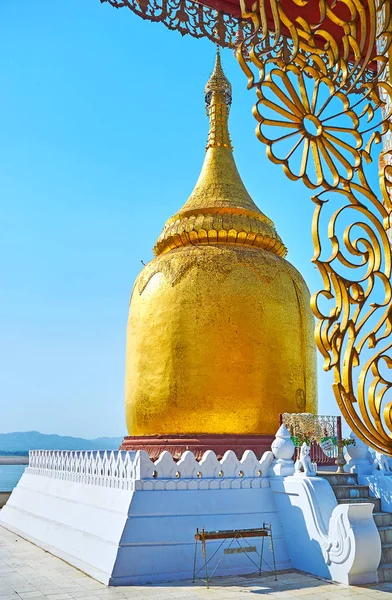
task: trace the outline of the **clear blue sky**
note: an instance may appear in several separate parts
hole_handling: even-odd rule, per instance
[[[215,48],[209,41],[182,37],[161,25],[142,21],[127,9],[118,10],[94,0],[2,0],[0,7],[0,68],[2,93],[0,153],[1,208],[0,381],[1,431],[32,430],[90,437],[125,434],[123,394],[125,332],[129,298],[134,280],[144,263],[152,259],[152,247],[166,219],[180,207],[191,192],[202,164],[208,123],[204,111],[203,90],[213,64]],[[254,134],[255,124],[251,112],[255,93],[246,91],[246,81],[230,51],[222,52],[224,67],[234,87],[230,127],[238,166],[251,195],[265,213],[272,218],[289,251],[289,260],[302,272],[312,291],[319,285],[318,272],[310,261],[313,251],[310,233],[313,206],[309,191],[301,184],[287,181],[280,167],[270,164]],[[319,413],[338,414],[328,377],[320,371]]]

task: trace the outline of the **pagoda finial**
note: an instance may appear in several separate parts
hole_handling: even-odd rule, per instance
[[[226,77],[222,67],[219,46],[217,46],[214,68],[210,78],[205,87],[205,96],[206,110],[210,120],[210,125],[206,149],[213,147],[224,147],[232,149],[228,126],[228,119],[230,107],[232,100],[232,86]]]
[[[231,101],[231,86],[222,69],[219,47],[216,51],[214,68],[205,88],[205,97],[207,113],[210,123],[205,158],[198,180],[190,196],[179,212],[166,222],[164,229],[157,241],[154,251],[156,255],[172,251],[180,246],[204,244],[244,244],[262,248],[284,257],[287,251],[272,222],[255,204],[245,187],[235,163],[228,127],[228,120]]]

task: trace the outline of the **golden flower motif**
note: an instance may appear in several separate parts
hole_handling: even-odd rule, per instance
[[[336,90],[334,83],[309,66],[305,73],[293,64],[289,64],[284,70],[272,69],[267,75],[258,92],[259,99],[255,116],[259,122],[257,133],[259,139],[267,145],[267,155],[275,164],[282,164],[286,175],[293,180],[302,179],[309,188],[326,187],[335,187],[342,181],[348,181],[352,179],[356,168],[361,164],[361,156],[359,151],[363,144],[362,135],[358,132],[359,118],[351,108],[348,98],[342,91]]]

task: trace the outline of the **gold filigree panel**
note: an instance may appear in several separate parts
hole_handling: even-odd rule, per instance
[[[192,0],[101,0],[102,3],[107,2],[115,8],[127,8],[142,18],[154,22],[161,22],[169,29],[179,31],[183,36],[188,34],[196,38],[206,37],[214,43],[224,47],[234,48],[238,40],[238,36],[242,37],[242,32],[250,33],[250,24],[225,13],[217,11],[209,7]],[[239,24],[241,24],[241,31],[239,32]]]
[[[156,255],[184,246],[195,244],[228,244],[241,244],[263,248],[283,257],[287,255],[287,249],[273,227],[268,222],[266,217],[257,213],[238,211],[234,209],[220,208],[214,214],[210,209],[205,214],[199,210],[193,211],[189,214],[178,215],[169,221],[157,241],[154,251]]]
[[[285,173],[292,180],[302,180],[314,193],[315,210],[312,228],[315,253],[313,259],[322,277],[322,288],[312,297],[312,308],[318,320],[315,334],[317,345],[325,360],[325,370],[333,370],[335,397],[348,424],[367,444],[392,456],[392,302],[390,229],[392,177],[391,156],[391,88],[388,62],[391,45],[391,2],[381,0],[329,2],[318,0],[318,20],[310,23],[302,15],[291,21],[287,13],[290,2],[281,3],[277,0],[260,0],[249,13],[243,8],[243,16],[252,20],[255,34],[237,49],[238,60],[248,79],[248,87],[256,89],[258,101],[254,108],[258,139],[265,144],[269,160],[282,166]],[[369,183],[369,170],[375,158],[379,159],[380,190],[375,191]],[[298,16],[308,6],[314,8],[315,0],[291,0],[291,9],[298,7]],[[282,31],[290,32],[291,42],[282,44]],[[273,32],[267,30],[267,16],[273,14]],[[269,52],[259,40],[268,39]],[[335,32],[335,37],[330,36],[331,27]],[[342,4],[346,17],[342,19]]]

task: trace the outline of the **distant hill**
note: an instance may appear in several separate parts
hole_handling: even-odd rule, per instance
[[[0,454],[4,455],[14,453],[23,454],[35,449],[52,450],[116,450],[121,446],[122,438],[115,438],[103,437],[90,440],[82,438],[52,434],[43,434],[36,431],[18,432],[0,434]]]

